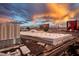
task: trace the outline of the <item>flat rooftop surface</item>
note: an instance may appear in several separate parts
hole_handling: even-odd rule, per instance
[[[42,32],[38,31],[38,32],[27,31],[25,32],[20,32],[20,34],[26,36],[30,36],[34,37],[43,38],[42,40],[50,41],[51,42],[55,45],[61,43],[72,39],[73,38],[72,34],[66,34],[54,33]],[[40,38],[40,40],[41,40],[41,39]]]
[[[27,35],[37,37],[46,38],[55,39],[63,37],[68,37],[73,35],[71,34],[65,34],[53,33],[41,32],[40,31],[36,32],[27,31],[25,32],[20,32],[21,35]]]

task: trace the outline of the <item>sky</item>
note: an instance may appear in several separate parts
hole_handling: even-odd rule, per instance
[[[4,16],[5,18],[5,16],[13,19],[17,21],[22,21],[28,23],[26,24],[30,24],[30,23],[32,20],[32,15],[34,14],[43,13],[47,11],[46,2],[45,4],[43,3],[0,3],[0,16]],[[77,3],[70,3],[69,6],[70,10],[72,10],[78,7],[79,7],[79,4]],[[39,23],[39,22],[38,21],[38,23]]]

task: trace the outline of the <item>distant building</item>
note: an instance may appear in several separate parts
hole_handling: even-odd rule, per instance
[[[16,23],[16,21],[9,19],[11,18],[4,17],[0,17],[0,48],[8,47],[14,45],[15,44],[19,44],[20,42],[20,27],[18,23]]]

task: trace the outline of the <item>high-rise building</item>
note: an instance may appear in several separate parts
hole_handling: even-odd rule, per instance
[[[9,18],[5,17],[0,17],[0,48],[4,48],[7,47],[17,44],[21,43],[20,42],[20,25],[15,21]]]

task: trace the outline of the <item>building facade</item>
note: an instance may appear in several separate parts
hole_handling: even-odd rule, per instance
[[[15,23],[17,22],[8,18],[0,18],[0,48],[3,48],[15,45],[20,43],[20,25],[17,23]]]

